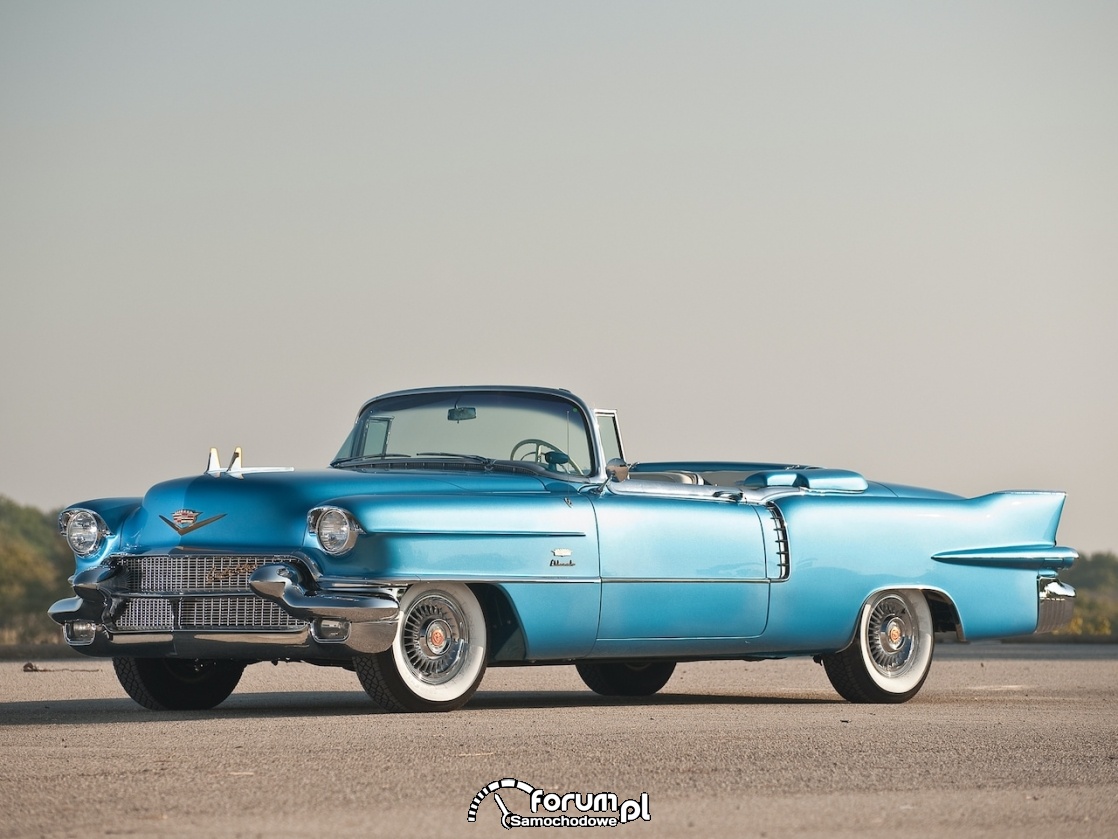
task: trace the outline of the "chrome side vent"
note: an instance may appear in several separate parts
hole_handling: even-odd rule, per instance
[[[770,531],[766,536],[766,542],[767,552],[771,550],[770,556],[774,556],[776,564],[775,568],[769,567],[769,579],[783,580],[788,578],[790,570],[790,555],[786,524],[782,514],[776,504],[767,504],[766,508],[770,515]]]

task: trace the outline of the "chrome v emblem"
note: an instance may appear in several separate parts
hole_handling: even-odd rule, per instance
[[[199,521],[200,512],[184,509],[174,513],[170,519],[160,514],[160,519],[174,530],[181,536],[205,526],[225,517],[226,514],[221,514]]]

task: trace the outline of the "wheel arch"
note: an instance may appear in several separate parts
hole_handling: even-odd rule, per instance
[[[954,632],[960,642],[965,641],[962,623],[956,606],[949,594],[937,587],[914,585],[880,585],[868,592],[855,611],[853,628],[849,640],[844,649],[857,641],[858,623],[863,609],[875,596],[885,591],[896,591],[919,592],[924,596],[932,615],[932,630],[936,633]]]
[[[933,631],[941,633],[953,632],[960,643],[966,640],[958,609],[950,595],[940,589],[922,587],[918,589],[924,594],[932,613]]]
[[[920,586],[894,586],[875,588],[862,603],[852,642],[839,651],[817,657],[836,691],[848,701],[874,703],[899,703],[908,701],[920,691],[930,670],[935,646],[935,618],[931,607],[939,592]]]
[[[520,618],[510,597],[500,586],[492,583],[469,583],[468,587],[476,597],[485,616],[488,635],[488,660],[489,664],[524,660],[526,656],[526,642]]]

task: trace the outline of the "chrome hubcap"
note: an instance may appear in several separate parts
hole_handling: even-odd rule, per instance
[[[904,601],[897,596],[888,596],[881,599],[874,607],[868,621],[867,630],[869,653],[875,667],[882,674],[888,676],[900,676],[912,661],[917,641],[915,633],[915,622]]]
[[[450,642],[449,638],[450,634],[449,627],[444,620],[438,619],[431,622],[427,627],[425,634],[425,639],[427,647],[431,654],[438,656],[444,653],[448,647]]]
[[[412,674],[421,681],[432,684],[441,684],[451,680],[460,672],[465,662],[469,639],[466,620],[456,603],[441,593],[433,592],[418,599],[410,608],[404,623],[401,640],[403,652]]]

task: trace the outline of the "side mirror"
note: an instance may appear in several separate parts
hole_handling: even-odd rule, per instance
[[[630,466],[622,458],[611,458],[606,465],[606,472],[610,479],[615,482],[620,482],[628,479]]]

